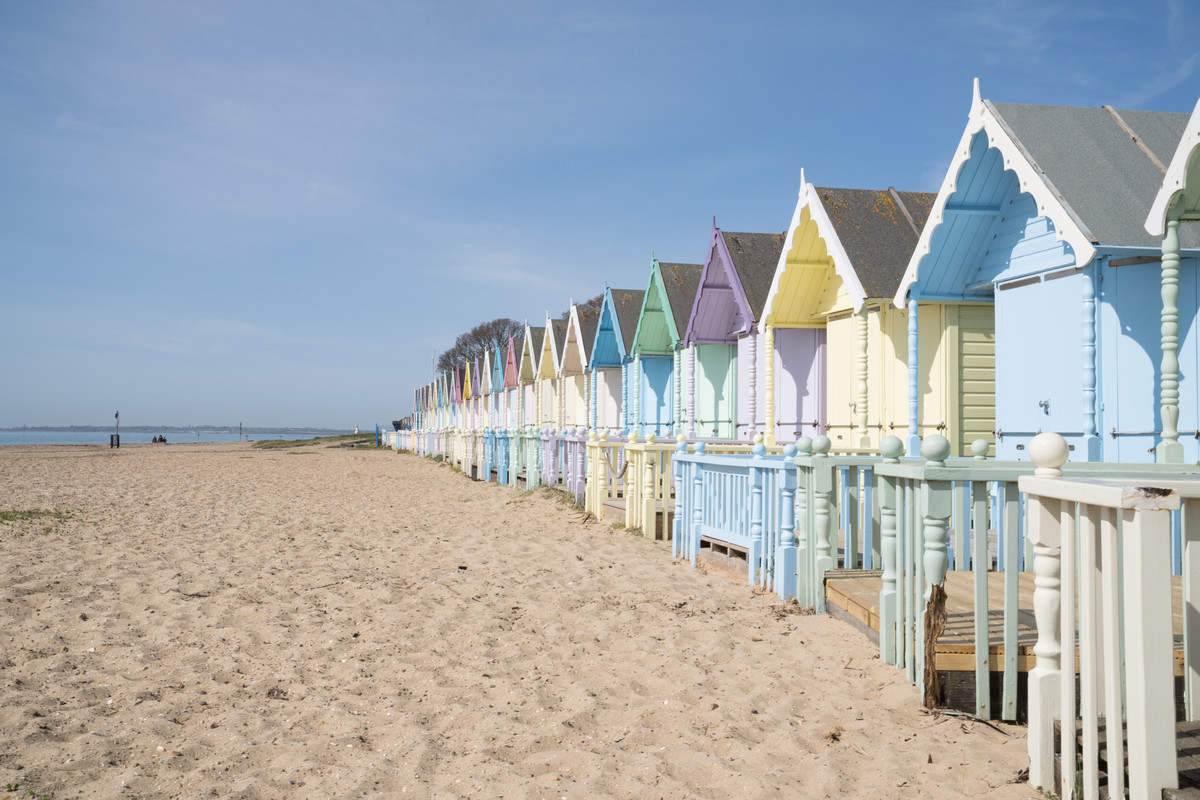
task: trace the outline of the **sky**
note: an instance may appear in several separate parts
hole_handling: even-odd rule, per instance
[[[0,426],[109,424],[117,410],[126,425],[374,426],[411,413],[413,390],[431,379],[431,360],[477,323],[506,316],[539,324],[605,288],[645,288],[652,254],[665,261],[702,263],[714,222],[727,231],[780,232],[793,212],[802,172],[817,186],[937,192],[967,120],[974,77],[993,101],[1191,112],[1200,93],[1200,5],[1186,0],[926,2],[575,2],[212,0],[31,3],[0,0]]]

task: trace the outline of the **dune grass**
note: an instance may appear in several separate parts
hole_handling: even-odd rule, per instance
[[[252,445],[255,449],[270,450],[285,449],[317,445],[343,445],[357,447],[375,447],[375,435],[373,431],[368,433],[350,434],[334,436],[316,437],[309,439],[285,440],[258,440]]]

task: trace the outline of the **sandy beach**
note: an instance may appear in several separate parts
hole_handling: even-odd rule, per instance
[[[533,494],[471,481],[441,464],[389,451],[318,446],[276,451],[233,444],[131,446],[16,446],[0,448],[0,511],[53,511],[0,522],[0,785],[21,784],[0,797],[201,798],[463,797],[496,798],[1041,797],[1016,776],[1028,764],[1024,728],[923,713],[917,693],[861,633],[834,619],[803,614],[734,580],[671,561],[669,546],[592,521],[545,490]]]

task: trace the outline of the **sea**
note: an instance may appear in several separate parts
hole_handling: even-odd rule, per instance
[[[69,444],[109,444],[111,432],[99,431],[48,431],[19,430],[15,431],[0,431],[0,445]],[[245,434],[241,436],[235,433],[211,433],[203,432],[181,433],[162,432],[168,443],[192,443],[303,439],[313,438],[312,434],[295,433],[273,434]],[[121,444],[138,443],[151,443],[157,433],[151,432],[123,432],[119,433]],[[324,435],[344,435],[340,433],[329,433]]]

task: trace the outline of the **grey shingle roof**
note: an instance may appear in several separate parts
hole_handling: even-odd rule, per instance
[[[566,340],[568,322],[564,320],[550,319],[550,324],[554,338],[555,352],[558,359],[561,360]]]
[[[889,298],[894,295],[905,272],[936,197],[933,193],[896,192],[905,209],[898,206],[890,190],[873,190],[817,188],[819,196],[868,298]],[[904,210],[912,217],[913,224],[909,223]]]
[[[750,306],[755,323],[761,316],[787,234],[740,233],[721,231],[722,237]]]
[[[1105,108],[1050,106],[990,102],[991,107],[1076,214],[1099,245],[1160,247],[1160,239],[1147,233],[1141,224],[1162,182],[1163,174]],[[1185,113],[1127,110],[1116,112],[1163,164],[1169,163],[1190,116]],[[1200,247],[1200,230],[1180,230],[1181,245],[1186,248]]]
[[[627,354],[631,352],[633,347],[633,340],[644,299],[645,289],[610,289],[623,342],[624,349]]]
[[[668,263],[659,261],[659,268],[678,334],[682,338],[686,330],[704,266],[697,264]]]
[[[545,327],[531,327],[529,328],[530,334],[530,338],[532,357],[536,360],[540,359],[545,337]]]
[[[592,349],[601,311],[601,306],[580,305],[576,305],[585,358],[590,363]]]

